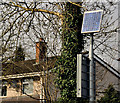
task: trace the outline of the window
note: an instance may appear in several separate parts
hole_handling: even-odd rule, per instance
[[[33,93],[33,79],[29,78],[25,78],[24,80],[23,78],[22,85],[22,93],[24,94],[28,94]]]
[[[2,84],[1,92],[1,96],[7,96],[7,81],[3,81]]]
[[[2,89],[1,96],[7,96],[7,86],[3,86]]]

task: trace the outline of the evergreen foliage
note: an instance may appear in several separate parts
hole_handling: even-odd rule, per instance
[[[98,100],[98,103],[120,103],[120,97],[118,91],[115,90],[113,86],[114,85],[109,85],[107,89],[106,88],[105,93],[103,97],[102,96],[100,100]]]
[[[58,73],[58,78],[56,79],[56,83],[59,89],[60,89],[61,95],[60,101],[62,102],[71,103],[77,103],[76,92],[76,78],[77,60],[77,54],[80,54],[82,50],[84,47],[83,35],[81,33],[81,28],[83,16],[82,16],[80,8],[77,6],[66,2],[65,11],[67,11],[66,16],[64,20],[64,22],[62,32],[63,32],[62,37],[63,42],[62,47],[62,52],[60,58],[58,60],[58,66],[56,70],[57,75]],[[83,103],[82,101],[81,103]]]
[[[24,50],[20,44],[18,48],[17,46],[17,49],[15,51],[15,56],[14,61],[16,62],[20,61],[24,61],[25,59],[25,55]]]

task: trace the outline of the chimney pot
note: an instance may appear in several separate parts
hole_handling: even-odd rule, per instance
[[[40,42],[44,42],[44,39],[42,38],[40,38]]]

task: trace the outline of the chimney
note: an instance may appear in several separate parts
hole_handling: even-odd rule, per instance
[[[36,64],[40,64],[39,63],[46,60],[47,47],[46,43],[47,44],[42,37],[41,39],[40,37],[39,42],[36,42]]]

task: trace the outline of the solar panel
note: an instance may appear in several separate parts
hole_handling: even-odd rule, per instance
[[[98,10],[94,11],[90,11],[84,12],[83,21],[81,33],[86,33],[99,32],[100,30],[101,19],[103,10]]]

